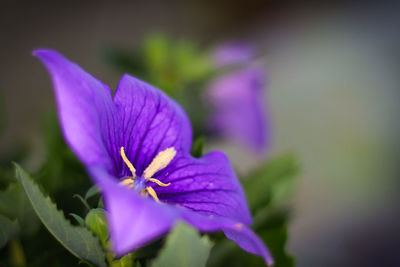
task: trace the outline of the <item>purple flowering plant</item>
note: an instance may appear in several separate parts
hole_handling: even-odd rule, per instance
[[[273,260],[264,244],[248,226],[252,221],[241,186],[234,173],[227,157],[221,152],[211,152],[197,159],[190,155],[192,135],[189,119],[180,106],[159,90],[146,83],[127,75],[123,76],[113,97],[109,88],[101,82],[55,51],[49,50],[37,50],[33,53],[44,63],[51,75],[55,91],[60,122],[67,143],[86,167],[93,180],[100,189],[104,199],[112,247],[117,256],[122,256],[146,244],[169,231],[177,221],[183,221],[203,232],[212,232],[222,230],[226,236],[236,242],[242,249],[260,256],[264,259],[266,264],[272,264]]]
[[[265,86],[265,79],[264,68],[262,64],[252,62],[256,57],[254,48],[247,43],[227,43],[216,48],[213,54],[214,65],[219,68],[232,68],[222,75],[219,75],[211,80],[207,94],[208,101],[212,104],[212,113],[209,124],[212,130],[228,138],[244,145],[257,153],[261,153],[265,152],[269,140],[268,119],[263,101],[263,90]]]
[[[227,156],[222,151],[214,151],[203,154],[203,147],[216,136],[234,141],[262,156],[268,146],[270,129],[262,99],[265,83],[264,66],[257,58],[254,48],[246,43],[228,43],[209,50],[201,51],[191,42],[176,42],[158,36],[147,39],[139,56],[119,55],[119,68],[130,74],[134,73],[155,85],[151,85],[128,74],[123,75],[114,93],[102,82],[54,50],[40,49],[33,53],[46,67],[51,77],[58,111],[49,113],[44,134],[45,159],[37,169],[31,170],[32,176],[15,163],[17,183],[10,176],[10,167],[0,173],[9,180],[0,179],[0,224],[3,234],[0,239],[0,249],[4,246],[8,252],[0,254],[0,264],[16,266],[13,262],[20,262],[22,266],[39,266],[48,265],[69,266],[77,264],[76,257],[89,266],[266,266],[294,266],[293,258],[286,252],[287,224],[290,213],[286,200],[298,168],[294,158],[290,155],[266,160],[238,178]],[[23,163],[37,155],[28,153],[12,159]],[[46,239],[46,231],[41,231],[40,221],[56,239]],[[61,254],[57,241],[67,249]]]

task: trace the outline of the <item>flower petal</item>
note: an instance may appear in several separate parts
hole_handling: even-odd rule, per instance
[[[57,102],[58,112],[62,130],[66,140],[82,162],[87,165],[100,164],[112,166],[110,157],[108,155],[108,150],[116,138],[113,131],[116,127],[114,124],[118,121],[116,118],[116,108],[112,101],[110,89],[101,82],[86,72],[77,65],[71,62],[57,52],[52,50],[40,49],[32,53],[41,60],[48,70],[52,79]],[[106,144],[103,140],[107,140]]]
[[[216,48],[213,54],[214,61],[217,67],[224,67],[229,65],[245,63],[253,59],[255,55],[254,49],[249,43],[239,42],[230,42],[222,45]]]
[[[166,183],[172,183],[167,187],[160,187],[154,183],[154,188],[157,193],[160,200],[167,203],[180,205],[205,215],[222,216],[246,224],[251,224],[251,217],[248,209],[243,191],[239,182],[233,171],[229,161],[223,152],[213,152],[203,156],[202,158],[196,159],[190,156],[182,156],[163,170],[157,174],[157,178]]]
[[[250,253],[255,254],[262,257],[267,265],[272,265],[274,262],[272,257],[267,248],[261,239],[250,229],[242,224],[226,218],[215,216],[217,217],[206,216],[198,214],[194,212],[190,211],[181,210],[181,216],[183,220],[195,227],[201,231],[208,232],[223,230],[226,236],[230,239],[236,243],[244,250]]]
[[[188,153],[190,149],[192,140],[192,133],[189,119],[180,106],[159,90],[146,83],[132,77],[128,75],[124,75],[119,83],[118,88],[114,96],[114,101],[121,115],[123,139],[122,144],[125,148],[127,156],[136,168],[138,175],[142,175],[142,173],[158,153],[170,147],[174,147],[177,153],[183,152]],[[123,172],[120,176],[128,174],[128,170],[124,167]],[[120,161],[120,156],[115,159]]]
[[[115,180],[110,177],[108,173],[101,168],[91,167],[90,169],[91,173],[97,180],[103,194],[107,211],[107,217],[111,235],[111,239],[114,252],[121,256],[153,240],[169,231],[177,221],[182,220],[203,232],[213,232],[223,230],[227,236],[235,242],[243,249],[249,252],[263,257],[265,261],[268,265],[273,262],[272,258],[264,244],[252,231],[242,224],[236,221],[226,218],[212,215],[208,216],[201,214],[183,207],[168,205],[164,203],[158,203],[149,198],[144,198],[134,191],[126,188],[117,184]]]
[[[214,108],[210,124],[211,129],[229,138],[251,147],[253,150],[261,152],[266,148],[269,137],[267,135],[267,119],[265,115],[262,102],[263,77],[263,70],[258,66],[252,66],[229,73],[215,79],[210,86],[208,98]]]
[[[263,241],[250,229],[246,227],[241,228],[236,229],[224,230],[225,235],[230,239],[236,243],[244,250],[250,253],[258,255],[262,257],[267,265],[273,265],[274,261],[270,253],[266,247]]]
[[[95,179],[102,192],[104,198],[113,249],[116,254],[120,256],[132,251],[167,232],[172,227],[174,223],[179,217],[176,211],[165,204],[157,203],[151,199],[142,197],[135,191],[127,188],[118,184],[104,169],[91,166],[90,171]]]

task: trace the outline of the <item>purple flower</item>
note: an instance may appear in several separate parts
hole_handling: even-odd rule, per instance
[[[255,56],[254,49],[249,43],[233,42],[229,42],[231,43],[226,43],[216,48],[213,53],[214,62],[217,67],[225,67],[231,65],[245,63],[251,61]]]
[[[260,64],[250,64],[250,62],[255,57],[254,50],[250,45],[239,43],[230,43],[217,48],[214,55],[215,66],[219,68],[232,66],[233,70],[223,74],[212,81],[209,87],[208,98],[213,108],[209,124],[212,130],[230,139],[234,140],[247,146],[258,152],[262,152],[266,149],[269,138],[267,128],[268,123],[265,114],[265,109],[263,105],[263,89],[265,85],[264,70]]]
[[[122,255],[135,249],[168,232],[177,221],[181,220],[204,232],[221,230],[246,251],[259,255],[270,265],[273,261],[262,241],[247,227],[252,221],[241,186],[234,173],[228,159],[222,152],[211,152],[198,159],[193,158],[190,154],[192,130],[187,116],[181,107],[159,90],[128,75],[123,76],[113,97],[107,86],[58,53],[50,50],[38,50],[33,53],[44,63],[51,75],[54,85],[60,121],[65,138],[72,149],[85,165],[94,181],[101,189],[105,202],[113,249],[117,255]]]

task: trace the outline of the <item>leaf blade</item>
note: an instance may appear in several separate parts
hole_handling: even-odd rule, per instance
[[[39,218],[51,234],[69,251],[78,258],[88,260],[100,266],[105,266],[104,255],[98,239],[91,234],[86,228],[71,225],[65,218],[62,212],[57,209],[55,204],[51,201],[49,197],[45,197],[36,184],[32,180],[29,175],[19,165],[15,163],[16,175],[17,179],[21,184],[32,205],[32,206]]]
[[[17,221],[15,220],[13,221],[6,217],[0,214],[0,249],[10,240],[18,234],[19,230],[19,225]]]
[[[152,262],[152,267],[173,266],[189,266],[198,267],[205,266],[212,246],[212,245],[207,236],[201,237],[196,230],[189,226],[179,222],[174,228],[172,232],[168,235],[166,243],[159,256]]]
[[[267,207],[281,205],[290,194],[296,180],[295,178],[299,171],[299,166],[295,157],[291,154],[287,154],[273,159],[266,162],[257,170],[250,174],[248,178],[243,181],[243,186],[246,193],[248,203],[253,213],[255,213]]]
[[[17,181],[8,185],[6,189],[0,192],[0,214],[5,216],[12,220],[17,220],[20,227],[21,233],[23,235],[31,235],[37,231],[40,224],[38,219],[28,199],[21,186]]]

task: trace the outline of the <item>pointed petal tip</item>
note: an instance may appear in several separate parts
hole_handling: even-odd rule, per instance
[[[272,258],[266,258],[265,261],[266,265],[269,266],[273,266],[275,262],[274,261]]]
[[[32,50],[32,54],[33,56],[39,59],[42,63],[48,67],[58,65],[56,66],[60,66],[65,65],[69,63],[74,63],[70,61],[64,56],[64,55],[57,51],[52,49],[46,48],[40,48]]]
[[[31,55],[36,57],[40,56],[40,54],[44,51],[46,51],[46,49],[38,48],[36,49],[34,49],[31,54]]]
[[[145,86],[149,89],[155,90],[154,89],[154,87],[150,84],[143,80],[141,80],[127,73],[124,73],[120,79],[119,84],[119,85],[122,84],[126,83],[129,84],[136,86],[140,85],[141,86]]]
[[[50,54],[57,55],[61,55],[58,52],[52,49],[42,48],[37,48],[32,51],[32,55],[36,57],[41,58],[47,55],[52,55]]]
[[[131,79],[136,79],[134,77],[127,73],[124,73],[121,78],[120,80]]]
[[[52,49],[43,48],[39,48],[32,51],[32,55],[37,58],[45,65],[49,67],[53,65],[57,65],[61,62],[66,62],[68,61],[62,54],[57,51]]]
[[[34,49],[31,54],[36,57],[37,56],[38,56],[44,51],[46,51],[46,49],[38,48],[36,49]]]

